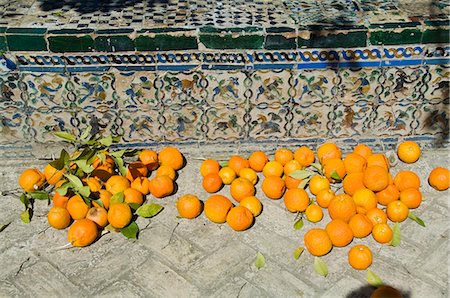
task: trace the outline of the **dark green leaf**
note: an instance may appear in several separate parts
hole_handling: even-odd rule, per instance
[[[71,174],[65,174],[64,176],[71,182],[75,189],[79,189],[84,186],[83,185],[82,181],[76,176]]]
[[[316,173],[306,170],[297,170],[293,172],[288,175],[293,178],[302,180],[306,178],[308,178],[315,174]]]
[[[112,136],[112,141],[113,143],[117,143],[121,141],[121,136],[114,136],[113,138]]]
[[[376,274],[369,269],[367,272],[367,282],[371,285],[377,287],[378,287],[384,284],[380,277],[376,275]]]
[[[302,254],[304,250],[304,248],[302,247],[297,248],[294,252],[294,257],[297,261],[299,259]]]
[[[129,225],[121,229],[121,232],[125,237],[133,239],[136,239],[139,231],[139,228],[136,222],[132,221]]]
[[[401,240],[400,225],[397,223],[395,223],[393,227],[393,237],[390,245],[394,247],[400,245]]]
[[[92,127],[93,126],[88,125],[81,135],[80,138],[83,140],[88,138],[90,134]]]
[[[73,184],[71,182],[67,182],[63,184],[59,187],[54,190],[60,194],[60,195],[65,196],[67,193],[69,188],[73,188]]]
[[[330,177],[335,180],[337,181],[341,181],[342,179],[336,171],[335,169],[331,174]]]
[[[103,145],[107,147],[111,146],[112,142],[113,144],[113,139],[111,135],[108,136],[100,139],[99,138],[98,142]]]
[[[55,132],[54,135],[62,139],[72,142],[76,141],[76,137],[73,135],[69,133],[65,132]]]
[[[97,156],[100,160],[102,165],[105,161],[106,159],[106,154],[102,152],[98,152],[97,155]]]
[[[110,198],[110,206],[118,203],[123,203],[124,201],[124,194],[123,192],[119,192],[115,194]]]
[[[127,172],[127,170],[124,165],[124,162],[122,158],[114,157],[115,156],[111,157],[114,159],[116,165],[119,170],[120,173],[124,176],[126,176]]]
[[[50,197],[48,193],[44,191],[33,191],[35,192],[30,192],[29,194],[33,199],[40,200],[50,200]]]
[[[326,277],[328,274],[328,267],[326,263],[320,258],[316,256],[314,259],[314,270],[320,275],[324,277]]]
[[[69,155],[66,150],[62,149],[60,153],[60,158],[49,163],[54,168],[58,170],[62,170],[67,164],[69,160]]]
[[[87,174],[92,172],[94,170],[93,166],[88,164],[87,160],[86,160],[82,159],[84,160],[79,160],[75,161],[75,162],[82,171]]]
[[[255,265],[257,269],[259,269],[265,266],[265,259],[264,255],[259,252],[258,251],[256,257],[255,261]]]
[[[302,218],[301,218],[295,222],[294,225],[294,229],[297,230],[301,229],[303,227],[304,223]]]
[[[145,204],[141,206],[136,210],[136,214],[142,217],[148,218],[156,215],[163,210],[163,206],[162,206],[158,204],[153,203],[149,204]]]
[[[128,204],[132,210],[136,210],[142,205],[135,203],[128,203]]]
[[[30,223],[30,211],[28,208],[22,212],[20,216],[22,221],[23,222],[27,224]]]
[[[310,178],[306,179],[303,179],[299,184],[297,188],[300,188],[305,189],[306,186],[310,180]]]
[[[417,223],[423,227],[425,227],[425,224],[422,219],[421,219],[415,215],[411,212],[409,212],[408,217],[413,220]]]
[[[26,206],[24,207],[28,207],[28,206],[30,203],[29,199],[27,195],[23,193],[20,197],[20,201]]]
[[[81,161],[82,160],[86,161],[92,158],[96,154],[96,150],[92,149],[89,147],[87,147],[74,159],[73,160]]]

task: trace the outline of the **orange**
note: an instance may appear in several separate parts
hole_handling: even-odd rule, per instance
[[[238,202],[239,202],[244,198],[249,196],[253,196],[255,193],[255,188],[252,182],[251,183],[248,179],[241,177],[240,177],[232,181],[230,188],[230,193],[233,198]]]
[[[135,189],[139,191],[144,195],[147,195],[149,192],[149,179],[146,177],[139,177],[137,178],[131,182],[130,187]]]
[[[304,180],[300,179],[297,179],[292,177],[288,175],[289,176],[284,176],[284,178],[285,184],[287,189],[298,188],[299,184]]]
[[[284,195],[284,203],[287,209],[291,212],[304,212],[307,208],[310,202],[309,196],[305,190],[301,188],[298,188],[294,189],[288,189]]]
[[[422,201],[422,195],[420,191],[414,188],[408,188],[400,192],[400,201],[402,201],[409,209],[413,209],[418,208]]]
[[[166,165],[171,167],[176,171],[181,169],[184,165],[184,158],[182,154],[177,148],[171,147],[165,147],[159,152],[158,156],[158,160],[160,165]]]
[[[109,164],[104,163],[106,164],[95,167],[94,171],[91,173],[91,177],[96,177],[100,179],[100,180],[104,182],[114,175],[114,167],[109,165]]]
[[[355,269],[360,270],[364,270],[368,268],[372,263],[372,253],[370,249],[366,246],[364,245],[356,245],[350,249],[348,253],[348,261],[351,266]]]
[[[314,256],[321,256],[325,255],[331,251],[332,247],[332,243],[327,233],[324,229],[314,228],[307,232],[304,236],[304,243],[308,251]]]
[[[372,232],[373,226],[372,222],[364,215],[362,214],[356,214],[351,218],[349,222],[349,226],[351,229],[355,238],[363,238],[367,236]]]
[[[374,166],[378,166],[382,167],[386,169],[386,171],[389,171],[389,162],[387,158],[384,154],[378,153],[374,153],[367,158],[367,167]]]
[[[58,170],[49,164],[48,163],[44,169],[44,175],[46,180],[48,184],[53,185],[57,183],[62,178],[64,173],[65,173],[65,169]]]
[[[294,159],[299,162],[302,167],[305,168],[312,164],[314,162],[315,158],[314,153],[312,150],[305,146],[302,146],[296,150],[294,154]]]
[[[358,145],[354,147],[353,153],[355,153],[365,158],[366,160],[372,153],[372,152],[371,148],[364,144],[358,144]]]
[[[174,181],[175,181],[176,177],[176,172],[172,167],[165,165],[160,165],[156,171],[155,177],[156,176],[161,176],[165,175],[167,176]]]
[[[146,149],[144,149],[139,153],[138,158],[147,168],[150,171],[152,171],[156,169],[159,165],[158,160],[158,156],[156,152],[152,150]]]
[[[300,163],[296,160],[294,159],[289,161],[284,165],[284,175],[286,175],[286,176],[295,171],[303,169]]]
[[[356,214],[356,205],[351,196],[344,194],[337,194],[330,202],[328,208],[328,213],[332,219],[341,219],[345,221],[345,222],[349,222],[350,218]]]
[[[383,244],[391,241],[393,237],[393,232],[392,230],[387,223],[379,223],[375,225],[374,224],[372,231],[372,235],[374,239],[378,242]]]
[[[274,155],[274,159],[284,166],[286,163],[294,159],[294,155],[293,155],[292,151],[286,148],[279,148],[281,149],[277,149]]]
[[[404,298],[404,297],[400,291],[390,286],[386,285],[382,285],[372,292],[370,298]]]
[[[101,166],[107,166],[113,168],[114,168],[115,164],[114,160],[109,154],[108,156],[108,152],[101,152],[105,154],[105,158],[103,162],[101,160],[98,156],[97,154],[97,156],[91,165],[95,168],[97,168]]]
[[[214,193],[218,191],[222,188],[223,184],[221,177],[216,173],[210,173],[203,177],[202,183],[203,189],[210,193]]]
[[[284,172],[284,168],[282,164],[277,161],[271,161],[267,162],[263,169],[263,174],[265,177],[274,176],[282,177],[282,176]]]
[[[370,210],[365,214],[367,218],[371,221],[373,225],[375,225],[379,223],[387,223],[387,217],[386,213],[382,210],[378,208],[374,208]]]
[[[241,169],[250,167],[248,160],[238,155],[234,155],[229,159],[228,164],[228,166],[232,169],[233,169],[236,174],[240,174],[239,173]]]
[[[311,178],[309,182],[309,188],[310,192],[314,195],[317,195],[321,190],[326,189],[330,189],[330,184],[329,180],[325,177],[324,176],[316,175]]]
[[[325,143],[320,146],[317,151],[317,155],[320,163],[323,163],[324,160],[331,158],[337,158],[341,159],[342,155],[340,150],[336,144],[332,143]]]
[[[19,177],[19,178],[18,182],[21,188],[26,192],[32,192],[37,190],[42,187],[45,181],[45,177],[43,173],[42,173],[37,169],[33,168],[29,168],[29,169],[24,170]]]
[[[358,154],[354,153],[350,153],[344,158],[343,163],[344,161],[345,170],[347,174],[352,173],[363,172],[367,166],[367,162],[365,158]]]
[[[65,208],[59,207],[52,207],[49,211],[47,215],[47,217],[49,225],[56,229],[64,229],[70,225],[71,218],[69,213]]]
[[[236,172],[231,168],[227,166],[220,169],[219,173],[218,173],[222,180],[223,184],[228,185],[236,178]]]
[[[268,161],[268,157],[267,156],[264,152],[260,151],[256,151],[252,153],[251,154],[248,159],[250,167],[251,168],[257,172],[262,172],[263,169],[265,165]]]
[[[226,217],[226,221],[231,228],[236,231],[242,231],[247,229],[253,224],[254,218],[253,214],[246,207],[242,206],[237,206],[230,209]]]
[[[337,247],[342,247],[346,246],[352,242],[353,240],[353,233],[348,224],[344,221],[340,219],[336,219],[332,220],[327,224],[325,229],[333,245]]]
[[[177,200],[176,205],[179,215],[184,218],[191,219],[195,218],[199,215],[201,214],[202,210],[203,207],[201,202],[198,198],[197,196],[191,194],[187,194],[182,196]]]
[[[112,195],[110,192],[103,189],[102,188],[99,192],[99,199],[102,203],[104,208],[108,210],[109,208],[110,200],[112,196]],[[102,207],[94,201],[92,202],[94,207]]]
[[[400,192],[408,188],[413,188],[420,189],[420,179],[417,174],[411,171],[405,170],[398,172],[396,176],[394,178],[394,183],[397,188]]]
[[[118,203],[110,206],[107,218],[112,227],[119,229],[123,228],[128,225],[131,221],[132,217],[132,212],[130,206],[126,203]]]
[[[378,166],[368,166],[364,172],[363,181],[364,185],[369,189],[375,192],[380,191],[386,188],[389,184],[389,177],[388,172],[385,168]]]
[[[363,182],[364,174],[363,172],[358,172],[356,173],[351,173],[346,175],[343,181],[343,188],[345,193],[351,196],[358,190],[361,189],[366,188]]]
[[[401,222],[405,220],[408,216],[409,212],[408,208],[402,201],[398,200],[388,204],[386,210],[387,217],[392,221],[395,222]]]
[[[126,177],[118,175],[113,175],[106,181],[105,185],[105,189],[114,195],[115,194],[121,192],[130,187],[130,182]]]
[[[96,223],[100,228],[105,228],[108,224],[108,212],[105,208],[99,207],[91,207],[88,212],[86,216],[86,219],[88,219]]]
[[[86,185],[89,186],[91,192],[98,192],[102,187],[102,185],[101,180],[96,177],[89,177],[82,179],[83,183],[84,181]]]
[[[450,172],[447,168],[437,167],[432,170],[429,175],[428,180],[429,185],[435,189],[441,191],[448,189],[450,186]]]
[[[203,161],[200,167],[200,172],[203,177],[204,177],[209,174],[218,174],[220,169],[220,165],[217,160],[209,159]]]
[[[155,177],[149,181],[149,192],[154,196],[158,198],[162,198],[171,195],[175,189],[175,186],[173,180],[169,177],[165,175],[161,176]]]
[[[257,217],[262,211],[262,205],[259,199],[254,196],[250,196],[242,199],[239,203],[240,206],[244,206],[245,207],[251,211],[254,217]]]
[[[374,208],[377,207],[377,198],[374,192],[366,188],[363,188],[358,190],[354,193],[352,197],[356,205],[356,209],[357,213],[364,214],[366,214],[369,210]]]
[[[323,212],[321,207],[313,203],[308,206],[305,211],[306,219],[307,217],[308,221],[315,223],[320,221],[323,217]]]
[[[276,176],[269,176],[263,180],[261,187],[264,193],[268,198],[276,200],[280,199],[283,195],[286,189],[284,180],[280,177]]]
[[[376,193],[377,201],[380,204],[386,206],[391,202],[399,199],[400,193],[395,185],[391,184],[384,189]]]
[[[324,174],[328,179],[331,182],[341,181],[345,177],[346,173],[344,162],[339,158],[329,158],[325,160],[324,160],[322,166],[323,164],[323,170]],[[335,173],[339,177],[332,178],[331,176]]]
[[[99,232],[96,224],[92,221],[88,219],[81,219],[74,222],[70,227],[68,231],[68,240],[73,246],[80,247],[84,247],[89,245],[95,241],[99,235]]]
[[[324,189],[320,191],[319,192],[316,196],[316,201],[319,206],[323,208],[328,208],[330,202],[333,197],[334,199],[335,194],[333,190],[329,189]]]
[[[239,177],[245,178],[248,180],[254,185],[257,183],[258,179],[257,172],[250,168],[242,168],[239,173]]]
[[[70,197],[61,195],[57,192],[56,191],[52,199],[53,205],[53,206],[58,207],[66,208],[67,203]]]
[[[87,213],[89,209],[88,205],[85,202],[79,195],[73,195],[68,201],[66,207],[72,219],[76,220],[80,219],[85,218]]]
[[[130,181],[132,181],[138,177],[146,177],[148,173],[148,169],[146,165],[145,165],[141,162],[132,162],[128,164],[126,178]]]
[[[144,201],[144,197],[143,194],[139,191],[133,188],[126,188],[128,189],[124,190],[124,202],[127,203],[137,204],[141,206]]]
[[[211,195],[206,201],[204,205],[204,213],[207,218],[213,222],[218,223],[225,223],[227,215],[229,211],[233,206],[230,200],[226,197],[222,195]]]
[[[400,160],[406,163],[413,163],[417,161],[419,159],[421,152],[419,145],[416,142],[412,141],[404,141],[398,146],[397,150],[397,154]]]

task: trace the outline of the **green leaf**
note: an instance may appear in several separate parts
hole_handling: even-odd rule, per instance
[[[35,192],[30,192],[29,194],[33,199],[42,200],[50,200],[50,197],[48,193],[44,191],[33,191]]]
[[[92,126],[88,125],[81,135],[80,138],[83,140],[88,138],[92,129]]]
[[[77,189],[77,191],[82,197],[87,198],[88,198],[91,193],[90,191],[90,187],[88,186],[84,186],[82,187]]]
[[[67,141],[73,142],[76,141],[76,137],[73,135],[69,133],[65,132],[55,132],[54,135],[58,137]]]
[[[142,205],[135,203],[128,203],[128,204],[132,210],[136,210]]]
[[[65,174],[64,176],[71,182],[75,189],[79,189],[83,187],[83,183],[82,182],[77,176],[70,174]]]
[[[400,245],[401,239],[400,225],[397,223],[395,223],[393,227],[393,237],[390,245],[394,247]]]
[[[422,219],[421,219],[415,215],[411,212],[409,212],[408,217],[413,220],[417,223],[423,227],[425,227],[425,224]]]
[[[114,136],[113,138],[112,136],[112,141],[113,143],[117,143],[121,141],[121,136]]]
[[[306,186],[310,180],[310,178],[306,179],[303,179],[299,184],[297,188],[301,188],[305,189]]]
[[[112,157],[115,162],[116,165],[119,170],[120,173],[124,176],[126,176],[127,172],[127,170],[124,165],[124,162],[122,158],[114,157],[114,156]]]
[[[136,214],[142,217],[148,218],[156,215],[163,210],[163,206],[162,206],[158,204],[153,203],[149,204],[145,204],[141,206],[136,210]]]
[[[136,239],[139,231],[139,228],[136,222],[132,221],[129,225],[121,229],[121,232],[125,237],[133,239]]]
[[[124,201],[124,194],[123,192],[119,192],[115,194],[110,198],[110,206],[118,203],[123,203]]]
[[[103,152],[99,152],[98,154],[97,152],[97,156],[100,160],[102,165],[105,161],[106,159],[106,154]]]
[[[304,225],[303,219],[301,218],[295,222],[294,225],[294,229],[296,230],[300,230]]]
[[[92,200],[95,202],[101,207],[104,208],[104,205],[102,201],[100,200],[102,199],[98,199],[96,200]]]
[[[28,207],[28,206],[30,203],[29,199],[27,195],[23,193],[20,197],[20,201],[26,206],[24,207]]]
[[[104,229],[107,231],[113,232],[117,232],[119,231],[110,224],[108,224]]]
[[[336,171],[335,169],[331,174],[330,177],[335,180],[337,181],[341,181],[342,179]]]
[[[228,161],[223,161],[218,164],[222,167],[227,167],[228,165]]]
[[[319,163],[312,163],[310,166],[314,167],[316,169],[322,174],[323,170],[322,165]]]
[[[293,172],[288,175],[293,178],[302,180],[303,179],[308,178],[315,174],[316,173],[306,170],[297,170]]]
[[[298,260],[302,254],[304,250],[304,248],[302,247],[297,248],[294,252],[294,256],[295,260]]]
[[[380,277],[376,275],[376,274],[369,269],[367,272],[367,282],[371,285],[377,287],[378,287],[384,284]]]
[[[320,258],[316,256],[314,259],[314,270],[320,275],[324,277],[326,277],[328,274],[328,268],[326,263]]]
[[[68,162],[70,157],[66,150],[62,149],[60,153],[60,158],[49,163],[51,166],[58,170],[62,170],[66,165]]]
[[[259,269],[265,266],[265,259],[264,255],[259,252],[258,251],[256,257],[255,261],[255,265],[257,269]]]
[[[98,142],[103,145],[107,147],[111,146],[113,142],[113,139],[111,135],[108,136],[100,139],[99,138]]]
[[[67,193],[69,188],[73,188],[73,184],[71,182],[67,182],[63,184],[54,191],[58,192],[60,195],[65,196]]]
[[[22,221],[23,222],[27,224],[31,223],[30,222],[30,211],[28,208],[22,212],[20,216]]]
[[[87,147],[77,156],[73,160],[79,161],[83,160],[86,161],[90,159],[94,156],[95,156],[96,150],[92,149],[88,147]],[[88,162],[87,164],[89,164]]]
[[[124,149],[110,153],[111,156],[120,158],[125,154],[127,150],[125,149]]]
[[[88,164],[87,160],[83,159],[81,160],[76,160],[75,162],[81,170],[85,173],[91,173],[94,169],[92,165]]]

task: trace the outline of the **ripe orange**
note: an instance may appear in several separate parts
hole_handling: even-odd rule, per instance
[[[172,194],[175,188],[175,186],[173,180],[169,177],[165,175],[161,176],[155,177],[149,181],[149,192],[154,196],[158,198],[162,198],[168,196]]]
[[[284,180],[280,177],[276,176],[269,176],[263,180],[262,185],[261,187],[264,193],[268,198],[276,200],[280,199],[283,195],[286,189]]]
[[[314,223],[319,222],[323,217],[323,212],[321,207],[313,203],[314,204],[311,204],[306,208],[305,213],[307,220]]]
[[[96,223],[100,228],[105,228],[108,224],[108,212],[105,208],[99,207],[91,207],[88,212],[86,216],[86,219],[88,219]]]
[[[165,147],[159,152],[158,156],[158,160],[160,165],[166,165],[171,167],[176,171],[181,169],[184,165],[184,158],[182,154],[177,148],[171,147]]]
[[[254,186],[257,183],[258,179],[257,172],[250,168],[243,168],[239,173],[239,177],[244,178],[245,178],[251,182]]]
[[[108,210],[109,208],[110,202],[110,198],[111,200],[112,195],[110,192],[103,189],[102,188],[99,192],[99,199],[102,203],[104,208]],[[94,207],[102,207],[94,201],[92,202]]]
[[[384,154],[380,153],[374,153],[367,158],[367,167],[375,166],[379,166],[384,168],[387,171],[389,171],[389,162],[387,158]]]
[[[363,188],[358,190],[354,193],[352,197],[356,205],[356,209],[357,213],[364,214],[366,214],[369,210],[374,208],[377,207],[377,198],[374,192],[366,188]]]
[[[428,180],[429,185],[435,189],[441,191],[448,189],[450,186],[450,172],[447,168],[437,167],[432,170],[429,175]]]
[[[397,150],[397,154],[400,160],[406,163],[413,163],[417,161],[419,159],[421,152],[419,145],[416,142],[412,141],[404,141],[398,146]]]
[[[284,165],[284,175],[286,175],[286,176],[295,171],[303,169],[300,163],[296,160],[294,159],[289,161]]]
[[[257,172],[262,172],[263,169],[265,165],[268,161],[268,157],[267,156],[264,152],[260,151],[256,151],[252,153],[251,154],[248,159],[250,167]]]
[[[221,168],[218,173],[222,180],[223,184],[228,185],[236,178],[236,172],[231,168],[227,166],[222,168]]]
[[[297,179],[292,177],[288,175],[289,176],[284,176],[284,178],[285,184],[287,189],[298,188],[299,184],[304,180],[300,179]]]
[[[391,241],[393,237],[393,232],[392,230],[387,223],[379,223],[375,225],[374,224],[372,231],[372,235],[374,239],[378,242],[383,244]]]
[[[99,232],[96,224],[92,221],[88,219],[81,219],[74,222],[70,227],[68,231],[68,240],[73,246],[80,247],[84,247],[89,245],[93,243],[97,239]]]
[[[343,161],[339,158],[327,158],[329,159],[324,160],[322,164],[324,173],[330,182],[334,182],[343,180],[346,174],[345,166]],[[333,173],[336,173],[339,179],[336,179],[332,177]]]
[[[79,195],[73,195],[68,201],[66,207],[72,219],[76,220],[85,218],[87,213],[89,209],[88,205],[85,202]]]
[[[408,208],[402,201],[398,200],[388,204],[386,210],[387,217],[392,221],[395,222],[401,222],[405,220],[408,216],[409,212]]]
[[[400,193],[397,188],[394,184],[390,184],[384,189],[378,192],[376,192],[377,202],[382,205],[387,206],[390,202],[395,201],[399,199]]]
[[[360,155],[356,153],[350,153],[344,158],[343,163],[344,161],[345,170],[347,174],[352,173],[363,172],[367,166],[367,162],[365,158]]]
[[[130,187],[130,182],[126,177],[118,175],[113,175],[106,181],[105,185],[105,189],[114,195],[115,194],[121,192]]]
[[[138,157],[141,162],[146,166],[149,171],[152,171],[156,169],[159,165],[158,160],[158,156],[156,152],[152,150],[146,149],[145,149],[140,152]]]
[[[368,268],[372,263],[372,253],[370,249],[366,246],[364,245],[356,245],[350,249],[348,253],[348,261],[351,266],[355,269],[360,270],[364,270]]]
[[[378,166],[368,166],[364,172],[363,181],[364,185],[369,189],[375,192],[380,191],[386,188],[389,184],[389,177],[388,172],[385,168]]]
[[[372,154],[372,150],[367,145],[363,144],[358,144],[358,145],[354,147],[353,153],[354,153],[358,154],[366,159]]]
[[[97,166],[91,174],[91,177],[96,177],[102,181],[105,182],[111,177],[114,175],[114,166],[112,166],[107,163],[105,163],[105,164]]]
[[[234,179],[230,186],[230,193],[233,198],[238,202],[239,202],[244,198],[249,196],[253,196],[255,193],[255,188],[252,182],[251,183],[248,179],[241,177]]]
[[[405,170],[398,172],[396,176],[394,178],[394,183],[397,188],[400,192],[408,188],[413,188],[420,189],[420,179],[417,174],[411,171]]]
[[[317,151],[318,158],[320,163],[323,163],[324,160],[331,158],[339,158],[339,160],[342,156],[341,152],[337,145],[333,143],[325,143],[320,146]]]
[[[135,204],[142,205],[144,201],[144,197],[142,193],[139,191],[131,187],[124,190],[124,202],[126,203],[130,203]]]
[[[113,158],[109,154],[107,151],[105,152],[101,152],[101,153],[105,154],[105,158],[103,162],[102,161],[98,156],[97,154],[97,156],[93,162],[92,165],[95,169],[102,166],[107,166],[113,168],[115,167],[115,163]]]
[[[218,191],[222,188],[223,184],[221,177],[216,173],[210,173],[203,177],[202,184],[203,188],[208,192],[210,193],[214,193]]]
[[[156,176],[161,176],[165,175],[167,176],[174,181],[175,181],[177,175],[175,170],[171,167],[166,165],[160,165],[156,171],[155,177]]]
[[[101,180],[96,177],[88,177],[81,180],[89,187],[91,192],[98,192],[102,187],[102,185]]]
[[[331,251],[332,247],[332,243],[327,233],[324,229],[314,228],[307,232],[304,236],[304,243],[308,251],[314,256],[321,256],[325,255]]]
[[[65,169],[63,168],[62,170],[58,170],[49,164],[48,163],[44,169],[44,175],[46,180],[48,184],[53,185],[57,183],[62,178],[64,173],[65,173]]]
[[[233,206],[230,200],[226,197],[222,195],[211,195],[206,201],[204,205],[204,213],[207,218],[212,221],[216,223],[225,223],[227,215],[229,211]]]
[[[345,222],[349,222],[350,218],[356,214],[356,205],[351,196],[344,194],[337,194],[330,202],[328,208],[328,213],[332,219],[341,219],[345,221]]]
[[[241,169],[250,167],[249,162],[249,161],[241,156],[237,155],[232,155],[228,162],[228,167],[229,167],[234,170],[235,173],[238,175]]]
[[[371,221],[373,225],[375,225],[379,223],[387,223],[387,217],[386,213],[382,210],[378,208],[373,208],[366,213],[366,217]]]
[[[328,208],[330,202],[333,197],[334,199],[335,194],[333,190],[329,189],[322,189],[316,196],[316,201],[319,206],[323,208]]]
[[[284,172],[284,168],[282,164],[277,161],[270,161],[268,162],[267,162],[263,169],[263,174],[266,178],[270,176],[275,176],[282,177],[282,176]]]
[[[254,217],[252,213],[246,207],[242,206],[237,206],[230,209],[226,217],[226,221],[230,227],[236,231],[242,231],[248,229],[253,223]]]
[[[239,203],[240,206],[244,206],[245,207],[251,211],[254,217],[257,217],[262,211],[262,205],[259,199],[254,196],[248,196],[250,197],[243,198]]]
[[[330,189],[330,184],[329,180],[325,177],[324,176],[316,175],[311,178],[309,182],[309,188],[310,192],[314,195],[317,195],[321,190],[326,189]]]
[[[414,188],[408,188],[400,192],[400,201],[402,201],[409,209],[413,209],[418,208],[422,201],[422,195],[420,191]]]
[[[305,190],[301,188],[298,188],[294,189],[288,189],[284,195],[284,203],[287,209],[291,212],[304,212],[307,208],[310,202],[309,196]]]
[[[56,191],[52,199],[53,205],[53,206],[58,207],[66,208],[67,203],[69,199],[69,197],[67,196],[63,196],[61,195],[57,192]]]
[[[146,165],[139,161],[135,161],[137,162],[132,162],[128,164],[126,178],[130,181],[132,181],[138,177],[146,177],[148,173],[148,169]]]
[[[274,155],[274,159],[284,166],[286,163],[294,159],[294,155],[293,155],[292,151],[286,148],[279,148],[281,149],[277,149]]]
[[[26,192],[32,192],[37,190],[42,187],[45,181],[45,177],[43,173],[42,173],[37,169],[33,168],[29,168],[22,172],[20,176],[19,177],[18,182],[21,188]]]
[[[315,158],[314,153],[312,150],[305,146],[302,146],[295,151],[294,155],[294,159],[299,162],[302,167],[305,168],[312,164],[314,162]]]
[[[49,225],[56,229],[64,229],[70,225],[71,218],[69,213],[65,208],[59,207],[52,207],[49,211],[47,215],[47,217]]]
[[[146,177],[139,177],[137,178],[131,182],[130,187],[135,189],[139,191],[144,195],[147,195],[149,192],[149,179]]]
[[[356,214],[350,219],[349,224],[350,227],[353,233],[354,237],[359,238],[363,238],[367,236],[372,232],[373,226],[372,222],[364,215],[362,214]]]
[[[404,297],[400,291],[390,286],[386,285],[382,285],[373,291],[370,297],[371,298],[404,298]]]
[[[343,181],[343,188],[345,193],[351,196],[358,190],[361,189],[366,188],[363,182],[364,174],[363,172],[358,172],[356,173],[351,173],[346,175]]]
[[[177,201],[176,205],[179,215],[184,218],[191,219],[195,218],[199,215],[201,214],[202,210],[203,207],[201,202],[198,198],[197,196],[191,194],[188,194],[181,196]]]
[[[203,161],[200,167],[200,172],[203,177],[204,177],[209,174],[218,174],[220,169],[220,165],[217,160],[209,159]]]
[[[132,217],[132,212],[130,206],[126,203],[119,203],[111,205],[108,211],[108,221],[114,228],[119,229],[123,228],[128,225],[131,221]]]
[[[336,219],[332,220],[327,224],[325,229],[333,245],[337,247],[342,247],[346,246],[352,242],[353,240],[353,233],[349,225],[344,221],[340,219]]]

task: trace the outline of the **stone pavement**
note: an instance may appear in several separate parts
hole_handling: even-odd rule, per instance
[[[0,225],[11,222],[0,234],[0,297],[367,297],[373,289],[366,281],[367,271],[353,270],[347,263],[347,248],[335,248],[323,259],[329,267],[328,277],[319,276],[313,269],[313,258],[306,250],[297,261],[293,256],[295,248],[303,246],[303,234],[313,226],[324,227],[328,217],[315,225],[305,221],[305,225],[300,231],[293,228],[295,215],[286,210],[282,201],[273,201],[266,198],[257,183],[257,196],[263,201],[264,209],[252,228],[243,232],[235,232],[226,224],[213,224],[203,214],[194,220],[178,219],[174,200],[186,193],[195,193],[204,201],[209,195],[202,190],[199,172],[200,157],[216,157],[213,151],[210,155],[186,149],[184,153],[189,163],[179,173],[177,194],[160,200],[150,199],[164,205],[165,209],[154,218],[137,220],[141,230],[138,240],[128,240],[119,234],[107,233],[88,248],[60,248],[67,243],[66,232],[49,228],[46,219],[47,204],[38,200],[35,207],[35,215],[30,224],[23,224],[19,217],[22,207],[20,201],[12,196],[0,196]],[[403,291],[406,297],[448,297],[449,289],[448,261],[449,191],[438,192],[429,187],[426,181],[429,171],[436,166],[449,166],[448,152],[444,151],[424,152],[420,160],[412,165],[399,164],[390,171],[394,174],[403,169],[414,169],[420,175],[425,202],[414,212],[426,223],[425,229],[409,219],[401,224],[401,246],[395,247],[377,244],[371,237],[353,241],[352,245],[363,242],[368,243],[374,254],[374,264],[369,268],[385,282]],[[32,159],[29,152],[12,151],[0,154],[0,191],[16,189],[18,176],[26,167],[35,166],[42,169],[47,161]],[[257,251],[265,255],[266,265],[258,270],[254,264]],[[228,196],[230,188],[226,187],[219,192]]]

